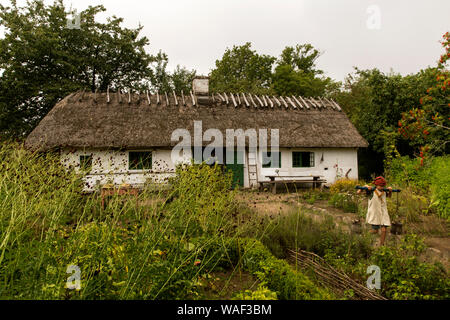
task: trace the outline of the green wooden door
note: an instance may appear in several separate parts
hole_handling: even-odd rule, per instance
[[[234,151],[234,153],[232,154],[226,154],[226,157],[233,157],[233,163],[231,164],[227,163],[230,161],[226,161],[226,165],[225,165],[227,170],[231,170],[233,174],[233,187],[243,187],[244,185],[244,169],[243,158],[244,160],[243,152]]]

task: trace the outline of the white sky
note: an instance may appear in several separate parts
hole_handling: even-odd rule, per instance
[[[252,47],[260,53],[273,55],[278,57],[285,46],[306,43],[310,43],[325,53],[318,59],[318,66],[334,79],[341,80],[356,66],[363,69],[376,67],[386,72],[393,70],[402,74],[414,73],[428,66],[435,66],[443,50],[439,42],[445,32],[450,31],[450,0],[442,0],[273,0],[150,0],[146,1],[130,0],[64,0],[65,4],[81,11],[89,5],[102,4],[107,8],[106,14],[101,16],[101,21],[107,16],[116,15],[125,19],[124,25],[128,27],[137,27],[140,22],[144,27],[142,34],[150,39],[149,53],[155,53],[160,49],[169,55],[169,68],[172,69],[178,64],[197,70],[199,74],[207,74],[214,66],[215,60],[220,58],[227,47],[252,42]],[[375,11],[367,12],[369,6],[376,6]],[[374,13],[378,8],[380,15],[378,21]],[[368,28],[367,23],[371,26],[379,26],[379,29]],[[0,0],[1,4],[8,4],[7,0]]]

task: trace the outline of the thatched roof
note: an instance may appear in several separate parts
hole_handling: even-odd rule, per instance
[[[64,147],[109,148],[131,148],[166,147],[176,145],[171,140],[172,132],[178,128],[188,129],[193,139],[193,128],[194,120],[202,120],[203,131],[212,128],[220,129],[225,137],[226,129],[279,129],[280,139],[280,147],[368,147],[367,143],[335,102],[321,98],[309,99],[298,97],[273,97],[244,94],[217,94],[210,96],[195,96],[191,94],[177,96],[173,94],[97,93],[76,92],[66,97],[55,106],[27,138],[25,146],[32,149],[48,150]]]

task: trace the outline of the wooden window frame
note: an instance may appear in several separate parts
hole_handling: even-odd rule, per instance
[[[315,153],[310,151],[293,151],[292,154],[292,167],[295,168],[311,168],[315,167]],[[303,154],[304,154],[307,153],[309,154],[309,161],[308,166],[305,166],[303,162]],[[297,162],[296,156],[300,156],[300,163]]]

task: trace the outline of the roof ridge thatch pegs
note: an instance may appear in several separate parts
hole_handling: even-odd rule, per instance
[[[333,104],[328,98],[323,98],[326,100],[333,110],[337,110],[337,109]]]
[[[305,98],[311,105],[312,106],[315,108],[317,108],[313,101],[309,98]]]
[[[107,104],[111,103],[110,102],[109,88],[109,84],[107,87]]]
[[[181,91],[182,101],[183,106],[186,106],[186,103],[183,91]]]
[[[212,102],[215,103],[215,100],[214,93],[211,94],[212,100]]]
[[[263,103],[258,96],[259,95],[255,95],[256,98],[260,104],[263,109],[264,105]]]
[[[283,96],[280,96],[280,98],[284,105],[286,109],[288,109],[288,105],[286,101],[284,100]]]
[[[257,105],[253,99],[252,95],[250,93],[249,95],[250,99],[255,109],[256,107],[257,109]]]
[[[318,98],[322,105],[325,110],[327,108],[324,102],[321,98],[320,95]]]
[[[221,100],[221,102],[225,102],[225,98],[219,93],[217,93]]]
[[[264,95],[262,95],[262,100],[264,104],[265,107],[268,107],[268,104],[266,99]]]
[[[332,99],[331,100],[336,107],[337,107],[338,111],[341,111],[342,110],[340,106]]]
[[[79,98],[80,103],[81,102],[84,96],[86,90],[84,87]]]
[[[170,104],[167,92],[164,92],[166,101],[166,106],[170,106],[168,105]]]
[[[292,105],[294,109],[297,109],[297,105],[295,105],[295,104],[291,99],[290,97],[286,97],[288,101]]]
[[[233,103],[235,108],[238,106],[234,97],[233,93],[230,93]]]
[[[129,89],[127,89],[128,93],[128,104],[131,104],[131,90]]]
[[[156,93],[157,97],[157,101],[156,103],[158,106],[161,102],[158,90]]]
[[[223,93],[226,101],[227,107],[229,104],[229,100],[227,95],[225,92]]]
[[[191,89],[190,93],[193,104],[193,106],[196,106],[195,96],[194,95]]]
[[[298,99],[293,95],[292,97],[296,103],[300,106],[301,109],[304,109],[303,105],[302,105]]]
[[[249,102],[248,102],[246,97],[244,93],[242,93],[243,98],[247,108],[248,107],[250,106]]]
[[[176,95],[175,90],[173,90],[173,94],[175,102],[175,105],[178,106],[178,101]]]
[[[276,102],[279,108],[280,106],[281,108],[281,103],[274,95],[273,97]]]
[[[94,99],[93,100],[96,104],[97,102],[97,96],[98,88],[95,88],[94,95]]]
[[[268,95],[266,95],[267,101],[268,101],[271,108],[273,109],[274,105],[273,102]]]
[[[319,109],[322,109],[322,105],[320,104],[319,103],[313,96],[312,99],[315,104],[316,104]]]
[[[237,100],[239,107],[241,104],[241,100],[239,94],[239,93],[236,94],[237,98]]]
[[[310,107],[306,101],[304,100],[302,96],[299,96],[300,99],[306,107],[308,109],[310,109]]]
[[[146,89],[146,94],[149,106],[151,105],[151,99],[149,93],[148,89],[147,91]]]

